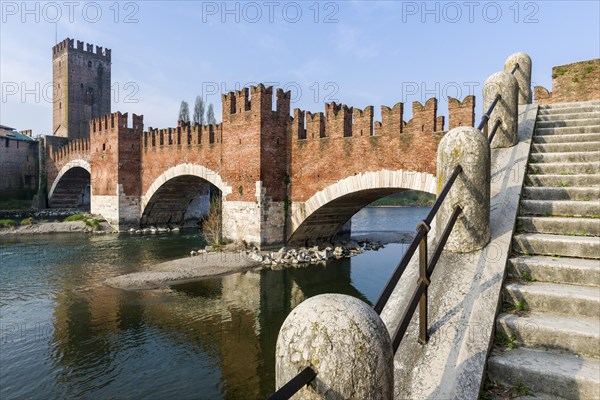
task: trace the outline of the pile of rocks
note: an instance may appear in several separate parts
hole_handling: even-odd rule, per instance
[[[83,212],[82,210],[74,209],[46,209],[37,211],[31,210],[0,210],[0,219],[22,219],[31,217],[36,219],[59,218],[67,217],[73,215]]]
[[[136,229],[132,228],[127,231],[131,234],[155,234],[160,233],[175,232],[179,232],[181,228],[177,227],[172,228],[167,226],[155,227],[157,226],[150,226],[152,227],[148,227],[141,229]]]
[[[282,247],[278,252],[261,252],[256,249],[248,252],[248,257],[252,260],[263,264],[276,266],[285,265],[310,264],[318,264],[329,260],[350,257],[360,254],[366,250],[378,250],[384,246],[380,243],[376,242],[362,241],[360,242],[351,241],[347,242],[341,242],[336,244],[326,243],[311,247],[289,248]]]

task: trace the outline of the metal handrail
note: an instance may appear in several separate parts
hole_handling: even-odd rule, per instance
[[[405,334],[417,306],[423,299],[426,295],[427,289],[430,283],[430,278],[434,270],[438,260],[458,217],[463,211],[460,206],[455,206],[449,221],[444,230],[439,243],[435,250],[434,255],[426,270],[426,276],[419,279],[419,284],[415,290],[395,332],[392,341],[393,353],[395,354]],[[426,324],[423,324],[423,320],[426,319],[426,312],[420,315],[420,333],[419,342],[424,345],[428,339],[426,331]],[[420,268],[422,274],[423,268]]]
[[[501,125],[501,121],[497,119],[488,137],[488,143],[492,144],[491,143],[495,135],[497,130],[500,126]]]
[[[441,255],[443,249],[458,218],[463,211],[460,205],[455,206],[448,222],[442,233],[441,237],[429,263],[427,261],[427,235],[432,221],[458,176],[462,171],[462,167],[457,165],[436,200],[426,218],[417,225],[415,237],[381,293],[374,307],[375,311],[380,314],[417,249],[419,247],[419,282],[392,338],[393,353],[395,354],[404,336],[418,305],[420,309],[419,314],[419,341],[422,345],[428,342],[427,326],[427,290],[430,283],[430,278]],[[311,382],[318,375],[311,367],[307,367],[267,399],[269,400],[288,400],[303,387]],[[482,131],[502,96],[498,93],[485,114],[482,117],[477,129]],[[496,121],[488,137],[488,144],[492,141],[501,123],[500,119]],[[516,63],[511,72],[511,76],[521,67]]]
[[[485,114],[483,115],[480,123],[477,128],[480,132],[484,128],[488,121],[494,109],[498,102],[501,98],[501,95],[498,93],[495,97],[492,103]]]
[[[438,210],[458,176],[462,171],[462,166],[456,166],[425,219],[418,224],[416,229],[417,231],[415,236],[409,247],[384,288],[374,307],[375,311],[380,314],[399,280],[404,272],[423,237],[426,235],[430,228],[430,225]]]
[[[278,390],[269,397],[268,400],[288,400],[301,389],[308,384],[316,377],[317,373],[310,367],[306,367],[306,368],[288,382]]]

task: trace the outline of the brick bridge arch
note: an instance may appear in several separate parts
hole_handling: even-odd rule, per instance
[[[141,224],[146,225],[184,222],[185,216],[189,215],[191,219],[197,219],[207,212],[211,194],[211,185],[219,191],[222,197],[229,195],[232,190],[217,172],[211,170],[202,165],[189,163],[183,163],[169,168],[157,177],[141,197],[140,208]]]
[[[90,201],[88,188],[91,184],[91,167],[89,162],[82,159],[73,159],[64,164],[55,177],[48,193],[48,200],[51,207],[58,207],[75,208],[81,206],[89,206]]]
[[[302,243],[317,238],[332,238],[349,219],[364,207],[376,200],[385,196],[405,190],[414,190],[437,194],[436,185],[436,177],[430,173],[407,170],[382,170],[378,171],[361,173],[335,182],[316,193],[303,203],[292,205],[290,227],[288,242],[295,243]]]
[[[102,216],[120,231],[145,225],[144,215],[149,216],[156,211],[163,215],[155,222],[172,224],[188,215],[182,205],[193,206],[208,184],[223,192],[223,237],[264,246],[274,246],[311,236],[314,240],[329,236],[357,211],[376,199],[395,192],[412,189],[434,192],[433,178],[436,168],[436,150],[444,132],[444,116],[437,115],[437,102],[435,98],[412,104],[412,119],[405,121],[403,103],[397,103],[393,107],[381,106],[381,121],[374,121],[374,106],[361,109],[334,103],[325,104],[325,112],[313,113],[296,109],[290,115],[291,93],[259,85],[222,95],[222,123],[207,126],[180,123],[174,128],[144,130],[143,116],[115,113],[90,121],[88,138],[69,141],[64,138],[51,138],[47,167],[49,187],[65,164],[76,159],[87,160],[91,167],[91,212]],[[471,95],[463,101],[449,100],[449,129],[461,125],[473,126],[475,99]],[[152,207],[152,201],[163,198]],[[201,189],[194,194],[192,188]]]

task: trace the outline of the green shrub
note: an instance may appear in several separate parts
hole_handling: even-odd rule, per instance
[[[14,220],[7,219],[4,219],[0,220],[0,228],[11,228],[15,227],[16,223]]]
[[[79,213],[66,217],[63,221],[63,222],[82,221],[86,219],[86,214],[84,213]]]
[[[20,224],[23,226],[30,226],[35,224],[37,222],[32,218],[34,217],[30,217],[22,220]]]

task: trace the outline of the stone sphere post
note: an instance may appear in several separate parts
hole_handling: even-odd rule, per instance
[[[299,391],[295,398],[308,399],[352,399],[361,400],[378,399],[385,400],[393,398],[393,379],[394,375],[392,346],[388,332],[383,322],[372,307],[358,299],[350,296],[337,294],[323,294],[305,300],[288,315],[279,332],[276,347],[276,387],[280,388],[307,366],[311,366],[317,375],[310,384]]]
[[[442,139],[438,147],[437,164],[438,194],[452,174],[456,166],[460,165],[462,169],[439,210],[436,217],[436,227],[437,235],[441,235],[449,220],[455,206],[459,205],[462,209],[462,213],[457,220],[445,246],[447,250],[462,253],[478,250],[484,247],[490,240],[490,148],[484,135],[478,129],[471,127],[458,127],[448,132]]]
[[[518,62],[519,67],[514,74],[518,84],[518,105],[531,104],[532,102],[531,78],[532,62],[530,57],[526,53],[518,52],[509,56],[505,62],[504,67],[504,72],[510,73]]]
[[[509,73],[505,72],[497,72],[489,77],[486,81],[483,88],[484,106],[484,112],[487,112],[494,100],[497,94],[501,94],[501,99],[499,100],[491,114],[487,124],[489,133],[491,130],[498,119],[501,123],[491,143],[491,148],[501,148],[512,147],[518,143],[518,84],[516,78]]]

